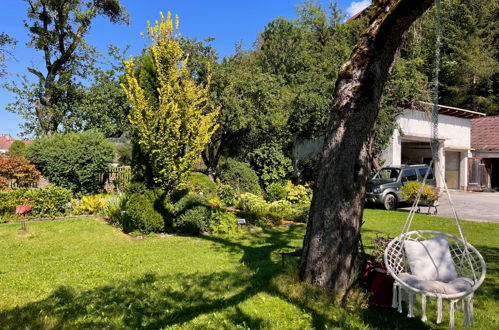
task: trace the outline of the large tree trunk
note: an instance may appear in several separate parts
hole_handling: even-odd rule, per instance
[[[304,241],[300,270],[301,279],[311,285],[331,290],[346,290],[354,279],[355,263],[360,237],[360,228],[363,212],[363,200],[370,162],[372,134],[378,112],[380,99],[386,79],[404,35],[413,22],[425,12],[432,4],[434,0],[378,0],[374,6],[369,27],[364,31],[349,60],[343,66],[336,83],[331,122],[327,132],[321,160],[321,166],[312,203],[310,216]]]

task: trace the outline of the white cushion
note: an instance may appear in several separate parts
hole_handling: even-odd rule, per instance
[[[467,291],[471,291],[473,287],[473,282],[470,278],[464,277],[459,277],[447,283],[446,282],[425,280],[420,280],[417,276],[406,273],[400,273],[398,276],[400,280],[415,288],[419,289],[426,292],[438,293],[445,294],[454,294]]]
[[[447,282],[451,281],[457,278],[457,274],[455,268],[451,255],[448,241],[442,236],[433,239],[421,241],[412,241],[410,240],[404,241],[404,248],[409,264],[412,275],[416,276],[419,280],[423,280]]]

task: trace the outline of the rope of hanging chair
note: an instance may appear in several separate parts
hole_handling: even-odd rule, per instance
[[[443,171],[440,165],[439,152],[440,146],[440,142],[438,138],[439,110],[438,102],[439,98],[439,83],[440,61],[441,31],[441,26],[440,22],[441,18],[440,11],[441,11],[440,0],[436,0],[436,33],[435,56],[435,73],[433,97],[433,105],[431,115],[431,120],[432,124],[431,129],[431,144],[432,158],[428,169],[425,174],[415,199],[402,229],[401,235],[405,234],[409,232],[425,185],[433,164],[440,178],[444,178],[442,181],[444,189],[447,195],[458,229],[461,238],[464,244],[464,255],[473,272],[473,276],[475,281],[477,280],[475,270],[471,261],[470,254],[467,247],[467,243],[459,217],[455,209],[454,204],[445,180]],[[435,173],[434,174],[434,178],[436,178]]]

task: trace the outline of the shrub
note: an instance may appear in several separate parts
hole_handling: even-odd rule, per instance
[[[107,170],[108,164],[113,160],[113,147],[111,143],[105,139],[104,135],[95,131],[88,131],[81,133],[73,133],[55,134],[50,136],[46,136],[35,140],[27,146],[26,153],[27,158],[36,166],[49,181],[55,184],[71,190],[77,193],[89,194],[97,192],[102,188],[99,175]]]
[[[234,189],[231,185],[221,183],[218,179],[217,186],[217,194],[224,204],[230,206],[234,205],[236,201],[236,193]]]
[[[174,210],[175,208],[175,215],[178,217],[190,209],[197,207],[203,207],[209,210],[210,204],[208,199],[204,196],[198,194],[192,193],[186,195],[179,200],[175,205]]]
[[[401,194],[404,199],[410,202],[414,202],[421,186],[421,182],[409,182],[404,184],[400,191]],[[421,202],[425,203],[434,201],[438,199],[438,195],[435,189],[425,183],[421,196]]]
[[[76,199],[72,200],[72,213],[76,215],[91,214],[95,214],[101,211],[105,206],[109,197],[109,196],[98,194],[97,195],[87,196],[83,196],[80,200]]]
[[[25,187],[30,186],[37,183],[39,179],[40,173],[27,159],[21,156],[15,157],[8,157],[0,156],[0,189],[10,187],[8,186],[21,187]]]
[[[17,140],[15,140],[8,149],[7,154],[10,157],[15,157],[24,156],[25,148],[26,150],[26,145],[23,141]]]
[[[228,184],[236,190],[236,192],[247,192],[255,194],[261,194],[261,189],[259,183],[258,177],[256,173],[249,165],[249,164],[232,159],[228,159],[224,162],[220,164],[218,171],[218,175],[222,183]]]
[[[208,230],[209,226],[208,225],[210,217],[210,211],[206,207],[202,206],[196,206],[189,209],[175,219],[174,225],[174,229],[180,232],[185,233],[194,234],[198,234]]]
[[[124,215],[121,217],[123,230],[128,233],[130,232],[137,231],[147,234],[153,232],[161,232],[168,228],[171,224],[173,208],[166,196],[166,194],[160,190],[153,190],[142,193],[134,193],[127,199]]]
[[[281,182],[274,182],[267,186],[266,191],[266,195],[265,197],[267,201],[272,202],[286,199],[287,194],[287,190],[286,185]]]
[[[276,144],[272,143],[271,144],[267,144],[249,153],[248,158],[252,167],[257,173],[261,182],[265,187],[274,182],[282,181],[284,179],[290,174],[293,169],[291,159],[285,156],[280,146]]]
[[[202,173],[198,172],[193,172],[189,175],[187,183],[197,192],[201,192],[205,195],[211,196],[215,196],[217,192],[217,187],[215,183],[206,175]]]
[[[239,230],[237,222],[237,218],[234,213],[228,212],[217,211],[212,213],[211,220],[209,224],[210,229],[215,233],[231,234],[235,233]]]
[[[112,195],[107,199],[105,204],[102,208],[100,213],[107,219],[109,223],[117,225],[123,224],[124,218],[124,213],[122,213],[126,208],[127,199],[127,195],[123,193],[118,193],[113,195]]]
[[[269,210],[269,206],[265,201],[264,199],[257,195],[249,193],[245,193],[240,195],[239,200],[237,205],[241,210],[256,213],[264,213],[268,211]]]
[[[287,190],[286,198],[287,200],[293,203],[303,204],[307,204],[311,202],[312,196],[312,188],[311,190],[308,186],[300,185],[295,185],[290,181],[289,180],[286,186],[286,192]]]
[[[68,189],[52,185],[50,185],[42,189],[34,188],[23,188],[7,191],[0,191],[0,213],[9,216],[13,214],[17,205],[21,205],[27,201],[34,207],[28,214],[29,217],[53,217],[66,215],[69,208],[69,204],[72,194]]]

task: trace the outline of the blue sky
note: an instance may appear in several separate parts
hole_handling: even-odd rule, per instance
[[[93,23],[87,38],[88,43],[96,47],[99,52],[106,53],[107,45],[112,44],[122,47],[130,44],[131,47],[127,55],[137,55],[147,42],[140,36],[140,32],[145,32],[147,19],[153,21],[158,18],[161,11],[179,15],[180,23],[180,31],[182,35],[200,40],[210,37],[216,38],[212,44],[222,57],[233,53],[235,44],[239,41],[243,43],[244,48],[250,48],[258,33],[262,31],[268,22],[280,16],[291,18],[295,17],[295,7],[305,0],[247,0],[241,1],[224,0],[121,0],[130,14],[132,25],[114,25],[104,18],[97,18]],[[26,14],[26,3],[21,0],[2,0],[2,11],[0,11],[0,32],[4,32],[17,39],[18,43],[13,52],[15,57],[7,62],[7,70],[9,74],[2,80],[6,81],[17,80],[16,74],[27,74],[26,67],[32,66],[43,70],[43,59],[41,54],[26,47],[28,39],[27,30],[23,24]],[[13,95],[0,88],[0,134],[10,134],[17,137],[20,131],[19,126],[23,118],[4,110],[5,104],[14,101]],[[351,1],[347,0],[338,0],[339,7],[344,10],[346,15],[353,15],[368,5],[370,0]],[[330,0],[316,0],[327,8]]]

